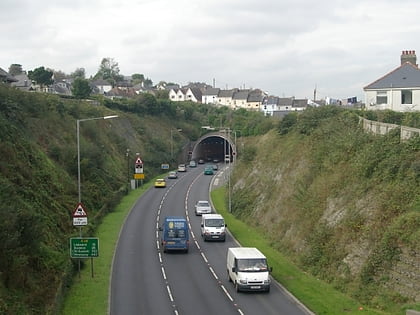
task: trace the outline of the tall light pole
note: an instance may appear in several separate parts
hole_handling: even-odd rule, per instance
[[[77,121],[77,144],[78,164],[78,200],[80,204],[81,202],[81,193],[80,166],[80,122],[88,121],[93,120],[109,119],[116,118],[119,116],[117,115],[111,115],[109,116],[97,117],[93,118],[79,119]]]
[[[171,159],[173,159],[173,132],[175,131],[180,132],[183,130],[181,129],[171,129]]]

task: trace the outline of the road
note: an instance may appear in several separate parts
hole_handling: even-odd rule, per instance
[[[168,180],[166,189],[151,188],[138,200],[126,220],[118,242],[112,269],[110,293],[110,315],[150,314],[178,314],[182,315],[211,314],[285,314],[292,315],[309,314],[306,310],[278,284],[273,282],[270,293],[237,293],[234,289],[233,284],[228,281],[226,266],[226,258],[227,248],[239,246],[229,234],[225,242],[203,242],[200,233],[200,217],[194,215],[194,205],[197,200],[209,200],[209,188],[214,176],[203,175],[203,165],[188,169],[187,173],[179,173],[179,178]],[[179,215],[186,216],[190,225],[191,236],[189,253],[165,253],[160,249],[159,230],[163,217],[168,215]],[[223,173],[223,169],[217,173]],[[219,182],[220,178],[213,182]]]

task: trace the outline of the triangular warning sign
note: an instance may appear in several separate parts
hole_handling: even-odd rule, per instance
[[[143,164],[142,160],[138,157],[135,163],[136,164]]]
[[[82,204],[83,203],[78,203],[73,213],[73,217],[87,217],[87,214]]]

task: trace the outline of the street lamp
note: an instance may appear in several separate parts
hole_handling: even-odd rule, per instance
[[[171,129],[171,159],[173,159],[173,132],[175,131],[180,132],[183,130],[181,129]]]
[[[97,117],[93,118],[79,119],[77,121],[77,144],[78,164],[78,200],[80,204],[81,202],[81,194],[80,167],[80,122],[88,121],[93,120],[109,119],[116,118],[119,116],[117,115],[111,115],[109,116]]]

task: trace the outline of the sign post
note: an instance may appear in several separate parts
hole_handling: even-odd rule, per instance
[[[144,173],[143,162],[140,157],[138,152],[137,154],[137,158],[135,162],[135,167],[134,178],[136,181],[140,179],[142,184],[144,177]]]

